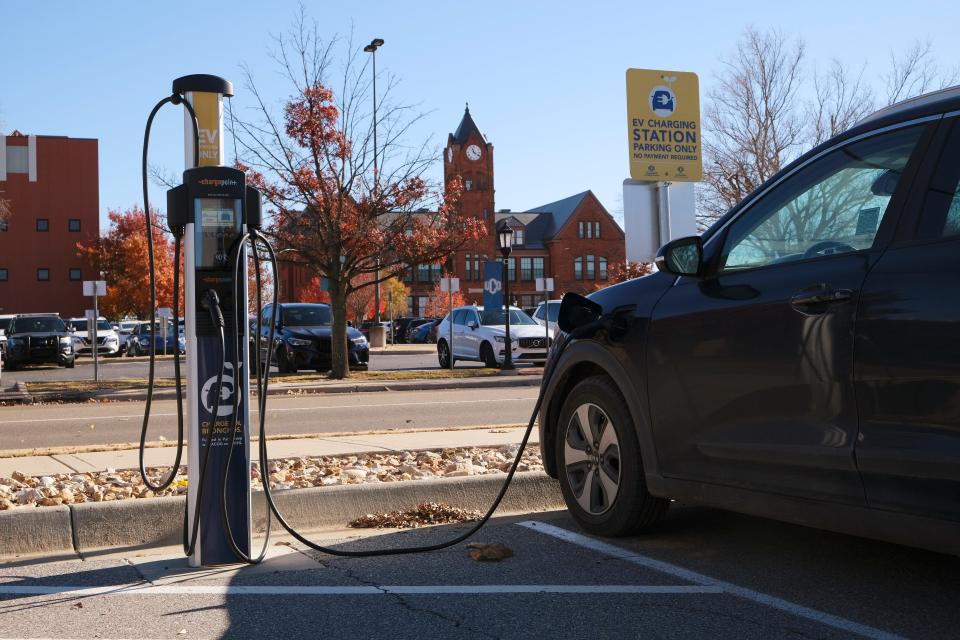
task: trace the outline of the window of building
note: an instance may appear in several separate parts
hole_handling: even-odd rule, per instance
[[[520,257],[520,279],[528,281],[533,279],[532,258],[528,257]]]
[[[591,280],[595,279],[595,264],[593,255],[586,255],[586,279]]]
[[[576,280],[583,280],[583,261],[582,257],[577,256],[574,261],[574,276]]]
[[[544,267],[545,259],[542,257],[536,257],[532,259],[533,261],[533,278],[540,278],[544,277],[544,273],[545,269]]]
[[[521,295],[521,307],[525,309],[536,307],[538,303],[537,296],[533,295]]]
[[[0,268],[0,282],[9,280],[8,279],[8,269],[6,268]]]
[[[599,257],[598,260],[599,264],[598,271],[598,275],[600,280],[608,280],[607,257]]]
[[[585,238],[584,237],[584,221],[583,223],[582,221],[578,223],[578,237],[581,239]]]
[[[4,219],[0,219],[0,232],[4,232],[8,231],[9,226],[9,222],[8,221]]]
[[[50,272],[48,268],[37,268],[37,281],[49,281]]]
[[[472,190],[472,184],[473,184],[472,180],[465,180],[464,183],[464,187],[466,191],[468,191]]]
[[[515,246],[520,246],[522,247],[525,243],[525,233],[523,229],[519,229],[514,231],[512,244]]]
[[[68,231],[73,232],[81,232],[81,219],[69,219],[68,224]]]
[[[586,238],[588,239],[592,239],[593,235],[592,231],[593,229],[593,225],[591,222],[587,222],[586,225]]]
[[[416,312],[417,315],[423,315],[428,307],[429,300],[429,296],[418,296],[417,301],[418,306]]]
[[[413,315],[413,296],[406,296],[406,310],[405,315]]]
[[[27,146],[14,146],[6,145],[6,169],[7,173],[29,174],[29,158]]]
[[[599,222],[594,222],[594,236],[597,240],[601,237],[600,226],[600,222],[598,221]]]
[[[413,278],[413,269],[409,267],[404,270],[403,279],[404,282],[412,282]]]
[[[473,257],[473,264],[474,276],[475,280],[482,280],[482,274],[480,264],[480,257],[477,253]]]
[[[465,280],[469,281],[472,280],[472,259],[471,254],[466,254],[465,259]]]
[[[69,279],[72,281],[82,281],[81,268],[71,268],[69,271]]]
[[[41,218],[36,218],[36,230],[39,232],[49,232],[49,219]]]
[[[429,282],[431,278],[430,272],[431,270],[431,264],[419,264],[417,267],[417,282]]]

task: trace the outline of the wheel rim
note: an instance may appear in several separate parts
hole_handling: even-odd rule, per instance
[[[438,348],[439,348],[440,361],[442,366],[447,366],[448,362],[449,354],[448,349],[446,343],[441,343]]]
[[[565,472],[570,489],[581,509],[592,515],[600,515],[611,509],[619,492],[621,473],[619,442],[614,426],[602,408],[592,403],[584,403],[578,407],[569,420],[564,437],[564,458]]]

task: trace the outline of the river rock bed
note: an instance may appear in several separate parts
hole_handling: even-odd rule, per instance
[[[355,484],[463,477],[477,475],[502,474],[509,470],[518,450],[518,445],[505,445],[496,448],[479,447],[311,457],[284,458],[270,461],[268,468],[270,487],[277,490]],[[96,473],[79,473],[32,476],[15,471],[8,477],[0,477],[0,510],[181,495],[187,492],[186,466],[181,466],[173,483],[162,492],[156,493],[145,487],[138,471],[109,469]],[[539,447],[530,445],[524,453],[517,471],[534,471],[543,470]],[[169,467],[151,467],[147,469],[151,482],[157,485],[169,475]],[[251,471],[252,490],[262,490],[258,464],[254,462]]]

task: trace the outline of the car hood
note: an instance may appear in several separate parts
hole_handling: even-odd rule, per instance
[[[285,332],[289,337],[302,338],[311,338],[330,339],[332,332],[332,326],[297,327],[285,327]],[[347,338],[352,339],[364,336],[358,329],[351,327],[347,327]]]

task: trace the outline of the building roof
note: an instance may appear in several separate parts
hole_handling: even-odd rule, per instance
[[[560,200],[537,207],[530,210],[531,212],[551,214],[551,223],[546,230],[547,237],[552,237],[561,229],[591,191],[588,190]]]
[[[474,133],[482,140],[486,140],[475,123],[470,114],[468,104],[465,109],[465,113],[459,125],[456,130],[452,135],[455,142],[462,144]]]

